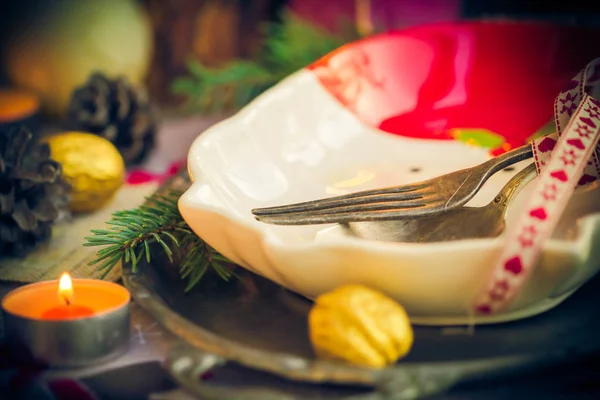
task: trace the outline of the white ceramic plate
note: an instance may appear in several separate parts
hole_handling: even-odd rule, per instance
[[[453,140],[409,137],[380,130],[326,89],[318,73],[309,68],[297,72],[266,92],[234,116],[214,126],[197,138],[190,150],[188,165],[194,184],[179,200],[181,214],[196,233],[217,250],[236,263],[310,299],[346,283],[361,283],[383,292],[396,299],[406,308],[414,323],[434,325],[503,322],[534,315],[556,306],[597,272],[600,266],[600,190],[597,184],[574,195],[553,238],[546,243],[541,260],[519,298],[505,313],[489,316],[471,316],[467,306],[488,277],[504,237],[424,244],[370,241],[346,236],[335,225],[275,226],[256,221],[251,213],[252,208],[293,203],[366,189],[418,181],[477,164],[492,156],[488,149]],[[469,206],[483,205],[490,201],[511,176],[531,161],[516,164],[514,172],[499,172],[489,180]],[[508,229],[530,190],[530,185],[517,198],[509,212]]]

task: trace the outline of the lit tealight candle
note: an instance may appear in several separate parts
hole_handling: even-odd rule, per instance
[[[94,314],[94,312],[92,308],[79,305],[74,302],[74,291],[71,278],[68,273],[64,273],[60,279],[58,287],[58,297],[59,305],[50,309],[42,314],[42,319],[56,320],[73,319],[77,318],[88,317]]]
[[[123,353],[128,348],[130,333],[130,293],[122,286],[111,282],[88,279],[71,279],[68,274],[64,274],[59,281],[46,281],[23,286],[6,295],[2,300],[2,308],[4,315],[6,341],[14,348],[24,349],[37,359],[45,362],[52,366],[65,367],[81,366],[104,361]]]

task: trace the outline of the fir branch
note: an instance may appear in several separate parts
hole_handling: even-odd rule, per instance
[[[172,83],[171,90],[176,94],[184,95],[188,100],[188,104],[200,112],[207,114],[232,110],[241,108],[263,92],[289,75],[301,69],[348,42],[359,38],[355,29],[343,29],[341,34],[336,35],[329,33],[290,13],[285,13],[280,23],[272,23],[264,25],[266,40],[259,53],[256,61],[236,60],[220,68],[207,68],[194,59],[187,64],[188,75],[177,79]]]
[[[206,114],[221,112],[235,108],[247,103],[268,88],[276,83],[280,78],[272,74],[261,66],[248,61],[238,61],[230,64],[223,68],[208,68],[195,61],[190,61],[187,66],[190,76],[176,79],[172,85],[172,91],[176,94],[184,94],[187,98],[190,106]]]
[[[103,272],[102,279],[121,261],[131,263],[132,269],[136,271],[141,260],[151,262],[151,243],[158,243],[170,262],[174,262],[176,255],[180,266],[180,273],[183,278],[188,280],[186,291],[192,289],[211,267],[223,280],[228,280],[234,275],[231,267],[232,263],[194,234],[178,211],[177,201],[182,193],[173,191],[165,195],[155,194],[147,198],[147,203],[135,209],[114,212],[111,220],[107,222],[108,228],[104,230],[92,230],[93,236],[87,236],[85,246],[104,246],[97,253],[97,258],[88,264],[97,266],[97,270]]]

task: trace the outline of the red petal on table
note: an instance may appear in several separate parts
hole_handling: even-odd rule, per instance
[[[69,400],[73,399],[82,400],[97,400],[97,397],[92,394],[86,387],[74,380],[70,379],[58,379],[47,382],[47,385],[57,400]]]
[[[161,182],[176,174],[180,169],[181,167],[185,165],[185,160],[183,160],[172,163],[167,170],[163,173],[154,173],[144,170],[132,170],[127,177],[127,184],[133,185],[147,183],[156,181],[160,183]]]
[[[151,182],[155,180],[157,180],[157,176],[148,172],[144,171],[136,170],[131,172],[127,178],[127,183],[133,185],[137,184],[141,184]]]
[[[168,170],[166,174],[169,176],[172,176],[176,174],[186,163],[186,161],[184,160],[180,160],[182,161],[179,161],[172,163]]]

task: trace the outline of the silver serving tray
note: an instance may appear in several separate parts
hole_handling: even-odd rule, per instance
[[[395,366],[379,371],[320,360],[315,357],[308,340],[307,317],[311,304],[308,300],[242,268],[235,269],[240,279],[228,282],[209,274],[189,293],[184,293],[184,283],[177,273],[177,262],[169,263],[157,247],[151,264],[141,263],[135,273],[128,264],[124,266],[123,278],[135,301],[148,312],[166,329],[181,339],[181,345],[172,350],[166,363],[169,373],[180,385],[203,400],[267,400],[344,399],[361,400],[414,399],[442,392],[461,382],[501,377],[565,360],[600,349],[600,321],[594,307],[600,302],[599,279],[593,280],[557,308],[536,317],[511,323],[476,327],[472,330],[461,328],[415,327],[415,344],[409,355]],[[251,387],[217,385],[199,378],[207,372],[228,362],[280,377],[262,385],[254,378]],[[160,189],[189,186],[187,175],[184,170]],[[295,382],[296,386],[289,388],[289,382]]]

